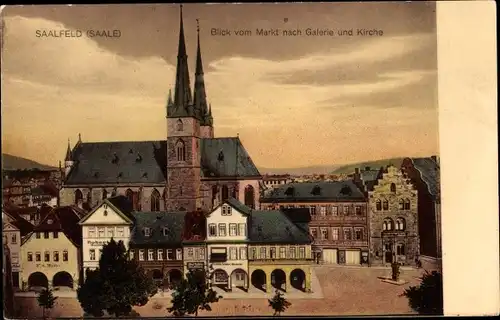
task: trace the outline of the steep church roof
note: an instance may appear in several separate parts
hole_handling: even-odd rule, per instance
[[[129,141],[127,142],[83,142],[76,146],[72,153],[73,157],[74,165],[65,181],[65,185],[110,184],[137,183],[164,183],[166,180],[166,141]]]
[[[256,177],[261,175],[250,157],[238,137],[232,137],[230,138],[222,138],[202,139],[200,148],[202,153],[201,158],[202,176],[207,178],[240,177]]]

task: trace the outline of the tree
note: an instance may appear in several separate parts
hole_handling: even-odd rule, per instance
[[[420,314],[429,315],[443,315],[443,290],[442,275],[440,272],[434,271],[430,273],[426,271],[426,272],[421,278],[421,284],[418,286],[412,286],[408,289],[405,289],[405,292],[401,295],[408,298],[410,307]]]
[[[272,299],[268,299],[269,305],[274,311],[273,317],[274,316],[280,316],[282,312],[286,312],[285,311],[291,304],[284,296],[280,291],[276,290],[275,294]]]
[[[102,253],[99,263],[99,267],[94,270],[86,270],[84,283],[77,291],[78,300],[84,312],[95,317],[100,317],[104,315],[104,311],[115,317],[126,316],[130,315],[133,306],[142,306],[146,304],[151,296],[157,293],[157,288],[152,279],[147,275],[139,264],[135,260],[131,260],[127,251],[122,241],[117,242],[112,239],[109,243],[103,246]]]
[[[198,312],[204,310],[210,311],[212,310],[210,305],[219,301],[222,297],[214,291],[211,284],[206,280],[211,278],[211,273],[200,270],[196,271],[189,271],[184,279],[173,285],[172,300],[172,307],[167,308],[168,312],[173,314],[174,316],[181,317],[187,315],[193,315],[198,316]]]
[[[54,306],[55,302],[57,299],[57,297],[54,297],[53,293],[51,289],[44,288],[39,294],[37,298],[37,299],[39,306],[43,308],[43,319],[45,319],[45,313],[46,309],[52,309]]]

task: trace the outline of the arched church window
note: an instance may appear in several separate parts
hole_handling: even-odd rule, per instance
[[[183,123],[181,119],[178,119],[176,123],[176,130],[179,131],[183,131]]]
[[[222,188],[222,199],[220,200],[225,201],[229,198],[229,190],[227,186],[225,185],[223,185]]]
[[[131,189],[127,189],[125,194],[127,198],[130,202],[132,204],[134,203],[133,192]]]
[[[152,192],[151,197],[151,212],[160,211],[160,194],[155,188]]]
[[[244,195],[244,199],[245,205],[253,209],[255,208],[255,194],[254,187],[250,185],[247,185],[245,188]]]
[[[183,141],[181,140],[179,140],[176,145],[176,151],[177,161],[185,161],[186,159],[186,147]]]
[[[82,194],[81,190],[77,189],[75,192],[75,204],[78,205],[82,203],[83,201],[83,192]]]

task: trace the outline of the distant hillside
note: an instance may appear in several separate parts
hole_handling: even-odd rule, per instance
[[[319,174],[327,174],[335,170],[340,166],[336,165],[326,165],[324,166],[316,166],[297,168],[274,168],[276,169],[268,168],[259,168],[259,171],[262,175],[267,174],[283,174],[298,175]]]
[[[387,166],[387,165],[391,164],[397,167],[400,167],[404,158],[390,158],[392,159],[387,159],[372,161],[363,162],[345,165],[339,167],[332,172],[334,174],[343,174],[341,173],[347,174],[354,173],[355,168],[362,168],[369,167],[373,169],[378,169],[383,166]]]
[[[7,154],[2,154],[2,170],[21,170],[28,169],[49,170],[53,170],[58,168],[54,167],[38,163],[38,162],[28,159]]]

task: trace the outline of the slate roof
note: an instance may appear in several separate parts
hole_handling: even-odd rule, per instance
[[[249,242],[260,243],[269,243],[276,244],[280,243],[287,244],[310,244],[312,240],[308,232],[291,221],[283,211],[253,211],[251,215],[249,238]]]
[[[21,236],[24,236],[32,231],[33,231],[34,227],[31,223],[20,216],[16,213],[9,213],[4,211],[5,213],[6,214],[12,218],[12,220],[11,224],[18,228],[20,232]]]
[[[72,151],[72,158],[74,165],[65,181],[65,185],[92,184],[110,184],[133,183],[162,183],[166,182],[166,141],[124,141],[120,142],[90,142],[78,143]]]
[[[348,180],[346,181],[320,182],[312,182],[292,183],[284,185],[274,189],[262,198],[260,201],[264,203],[285,201],[288,202],[304,202],[309,201],[313,202],[318,201],[360,201],[364,200],[364,195],[354,183],[353,181]]]
[[[226,177],[260,177],[261,175],[250,157],[238,137],[231,137],[227,138],[223,138],[201,139],[201,149],[202,155],[201,159],[202,171],[202,176],[207,178]]]
[[[134,210],[133,205],[127,197],[122,195],[118,195],[118,196],[107,198],[106,200],[119,210],[119,211],[125,215],[133,221],[134,221],[135,217],[136,216],[132,214]]]
[[[72,151],[73,167],[65,181],[65,185],[108,184],[141,183],[148,184],[165,183],[167,178],[166,170],[167,166],[167,141],[129,141],[127,142],[98,142],[78,143]],[[246,151],[238,137],[222,138],[201,139],[200,147],[201,155],[202,177],[209,178],[250,177],[261,177],[260,173]]]
[[[246,214],[246,215],[250,215],[252,211],[253,210],[249,207],[245,205],[236,199],[231,197],[230,197],[223,203],[227,203],[240,212]]]
[[[80,219],[79,214],[73,206],[66,206],[62,207],[53,208],[50,213],[45,216],[38,226],[34,227],[33,232],[58,231],[62,232],[77,246],[81,246],[82,235],[81,228],[78,223]],[[49,218],[54,221],[50,224],[48,222]]]
[[[186,212],[137,212],[133,213],[136,222],[131,235],[130,244],[136,246],[180,246],[182,242],[182,237],[184,226]],[[143,231],[145,227],[150,228],[150,236],[148,237],[144,235]],[[163,228],[167,228],[168,234],[164,235]]]
[[[422,179],[427,185],[430,193],[433,197],[439,197],[440,191],[440,168],[438,163],[434,159],[430,158],[412,158],[413,163],[415,168],[420,172]]]

